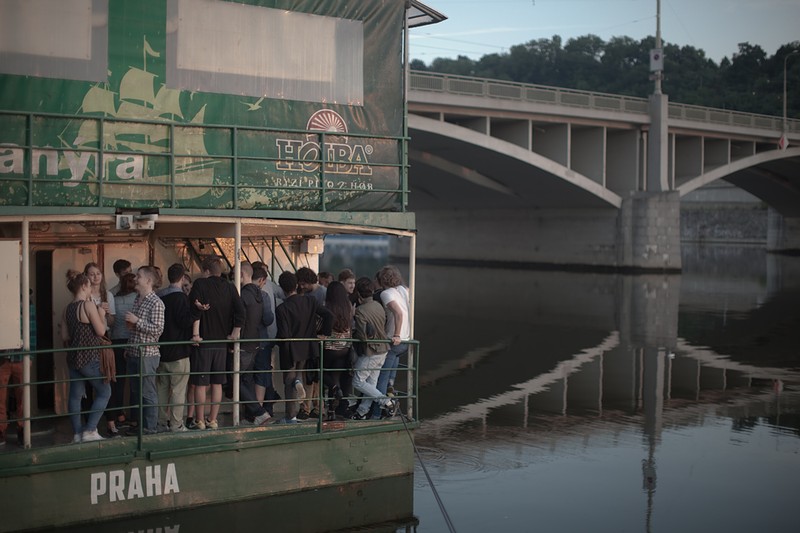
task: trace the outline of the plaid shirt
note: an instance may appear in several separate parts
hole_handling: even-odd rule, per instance
[[[155,293],[152,292],[143,298],[139,295],[135,301],[131,312],[139,318],[127,341],[132,345],[125,350],[125,358],[137,357],[141,349],[145,357],[160,355],[158,344],[140,347],[134,346],[139,343],[156,343],[164,330],[165,310],[163,302]],[[124,316],[119,318],[124,320]]]

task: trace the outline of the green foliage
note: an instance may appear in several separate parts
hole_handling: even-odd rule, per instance
[[[420,59],[411,62],[412,69],[460,75],[481,77],[647,98],[653,92],[653,83],[650,79],[649,53],[655,45],[654,38],[648,37],[638,41],[629,37],[613,37],[607,42],[594,34],[570,39],[564,45],[559,35],[512,46],[507,53],[486,55],[475,61],[463,55],[454,59],[436,58],[428,68]],[[665,43],[663,47],[665,56],[663,91],[675,102],[781,116],[783,103],[783,70],[785,57],[794,51],[800,52],[800,40],[781,46],[774,56],[768,56],[760,46],[742,42],[730,59],[726,57],[718,65],[706,56],[702,49]],[[788,117],[800,118],[800,53],[787,60],[788,99]]]

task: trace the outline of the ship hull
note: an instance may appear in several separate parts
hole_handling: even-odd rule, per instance
[[[390,478],[400,478],[413,474],[413,443],[404,426],[393,423],[370,427],[348,427],[340,422],[340,427],[329,432],[317,432],[316,424],[301,424],[295,430],[276,427],[235,429],[148,436],[139,447],[136,438],[116,439],[36,450],[24,450],[2,456],[4,474],[0,479],[0,498],[8,508],[21,511],[4,515],[3,529],[15,531],[84,524],[240,501]],[[381,516],[369,516],[370,521],[398,520],[407,512],[401,509]],[[394,484],[400,492],[389,497],[408,500],[407,483]],[[31,507],[31,494],[36,494],[35,509]]]

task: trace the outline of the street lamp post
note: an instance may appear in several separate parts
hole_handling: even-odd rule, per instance
[[[656,24],[655,47],[651,52],[651,70],[653,73],[652,78],[655,82],[654,89],[654,94],[662,94],[663,64],[664,64],[661,31],[661,0],[657,0],[656,5]]]
[[[790,56],[800,53],[800,50],[794,50],[788,54],[784,57],[783,80],[783,133],[785,137],[788,129],[787,108],[787,63]]]

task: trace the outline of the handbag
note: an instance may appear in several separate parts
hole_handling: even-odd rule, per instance
[[[114,350],[108,346],[114,343],[104,335],[102,336],[98,336],[98,346],[105,346],[99,349],[100,353],[100,368],[101,372],[104,377],[104,383],[116,382],[116,370]]]
[[[341,351],[350,347],[351,343],[347,341],[337,340],[335,339],[346,339],[351,337],[351,331],[349,330],[342,332],[333,331],[324,344],[324,350]]]

